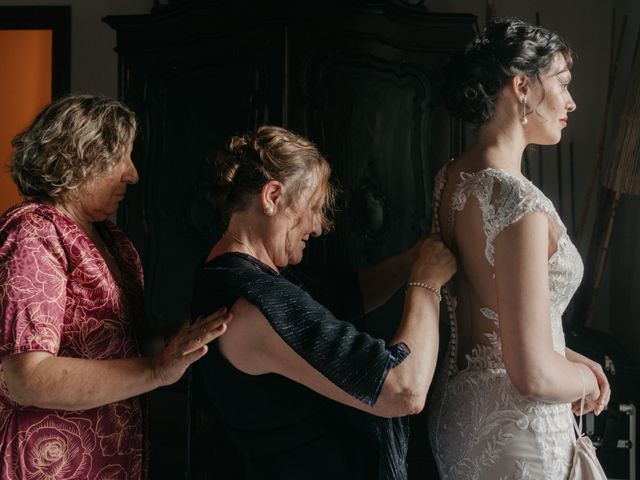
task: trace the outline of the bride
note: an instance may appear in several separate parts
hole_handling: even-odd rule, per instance
[[[573,443],[572,409],[586,392],[586,410],[599,414],[606,406],[611,392],[600,365],[565,347],[561,316],[582,278],[582,262],[550,200],[521,174],[521,159],[527,144],[556,145],[576,106],[568,90],[571,77],[572,51],[556,33],[513,19],[491,23],[449,67],[447,100],[453,114],[479,125],[474,144],[438,172],[434,194],[434,225],[458,257],[459,269],[447,292],[451,331],[447,355],[431,400],[429,420],[430,440],[442,479],[562,479],[568,476]]]

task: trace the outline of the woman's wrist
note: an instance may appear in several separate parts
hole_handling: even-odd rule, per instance
[[[148,377],[153,389],[159,388],[165,386],[165,384],[162,373],[162,365],[161,352],[142,358],[144,359]]]
[[[580,362],[574,362],[579,369],[579,373],[582,380],[586,395],[595,395],[599,393],[599,388],[597,380],[594,373],[590,367],[584,363]]]
[[[435,295],[438,299],[438,301],[442,301],[442,297],[440,291],[440,287],[437,287],[430,283],[417,281],[409,281],[406,285],[407,289],[412,287],[419,288],[423,289]]]
[[[412,272],[412,273],[408,278],[407,283],[414,282],[419,282],[427,284],[439,290],[441,289],[446,282],[444,282],[432,274],[432,272],[424,272],[421,274],[416,274],[416,272]]]

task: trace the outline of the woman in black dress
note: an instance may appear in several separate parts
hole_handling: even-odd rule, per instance
[[[218,156],[213,196],[229,215],[228,228],[197,273],[193,307],[194,316],[227,306],[236,318],[199,364],[211,399],[234,446],[239,450],[245,472],[242,478],[291,480],[296,479],[406,479],[407,422],[402,417],[422,411],[437,359],[440,286],[455,272],[455,263],[449,251],[434,237],[421,241],[408,250],[358,274],[302,282],[285,267],[300,263],[307,240],[331,226],[327,216],[333,200],[329,165],[311,142],[282,128],[265,126],[250,134],[231,138],[226,152]],[[407,284],[403,317],[389,344],[358,330],[356,324],[343,320],[357,318],[386,302],[397,289]]]

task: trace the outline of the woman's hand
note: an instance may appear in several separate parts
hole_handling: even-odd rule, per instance
[[[438,289],[447,282],[457,270],[456,260],[454,256],[441,240],[439,235],[434,234],[424,240],[417,255],[409,280],[414,281],[425,282]]]
[[[226,308],[222,308],[205,317],[199,317],[195,323],[184,325],[161,352],[151,357],[152,375],[159,386],[170,385],[179,380],[190,365],[206,354],[207,350],[207,344],[225,332],[232,315]]]
[[[581,409],[582,397],[572,402],[572,410],[576,415],[585,414],[593,411],[595,414],[598,404],[598,400],[602,394],[596,378],[592,371],[584,364],[578,362],[576,366],[579,367],[580,376],[584,389],[584,403]]]
[[[188,366],[206,353],[206,343],[223,334],[232,315],[224,308],[190,325],[183,326],[163,351],[151,357],[135,357],[120,359],[97,360],[56,356],[48,352],[29,351],[3,357],[2,364],[7,387],[13,400],[20,405],[51,409],[76,411],[89,409],[142,394],[161,386],[176,382],[184,373]]]
[[[606,408],[610,400],[611,390],[608,380],[600,364],[574,351],[566,348],[566,356],[568,360],[585,365],[595,377],[598,387],[598,395],[587,395],[587,401],[585,401],[584,414],[593,411],[597,416]],[[572,409],[575,414],[580,414],[580,399],[572,403]]]
[[[455,261],[450,253],[442,243],[436,240],[440,237],[431,236],[418,241],[402,253],[395,255],[359,272],[359,280],[365,312],[370,312],[387,302],[397,290],[409,281],[426,282],[438,289],[448,280],[455,271]]]

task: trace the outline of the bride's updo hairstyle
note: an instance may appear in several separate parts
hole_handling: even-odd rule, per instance
[[[531,25],[513,17],[489,22],[483,31],[469,44],[464,53],[455,56],[445,70],[446,79],[443,94],[445,102],[453,115],[471,123],[481,124],[493,118],[498,94],[504,85],[517,75],[525,75],[537,83],[550,67],[556,53],[562,53],[570,69],[573,62],[573,53],[569,46],[559,35],[544,28]]]
[[[303,191],[315,187],[319,183],[323,197],[321,223],[323,231],[332,229],[333,223],[330,217],[334,208],[335,192],[330,182],[331,169],[329,164],[314,144],[302,136],[280,127],[272,126],[262,126],[255,131],[232,137],[227,144],[225,150],[216,154],[212,160],[213,174],[210,190],[210,196],[216,206],[228,216],[234,212],[244,210],[249,204],[251,197],[260,193],[265,183],[274,179],[284,185],[286,194],[285,201],[286,206],[291,206],[300,198]],[[310,208],[307,204],[299,208]]]

